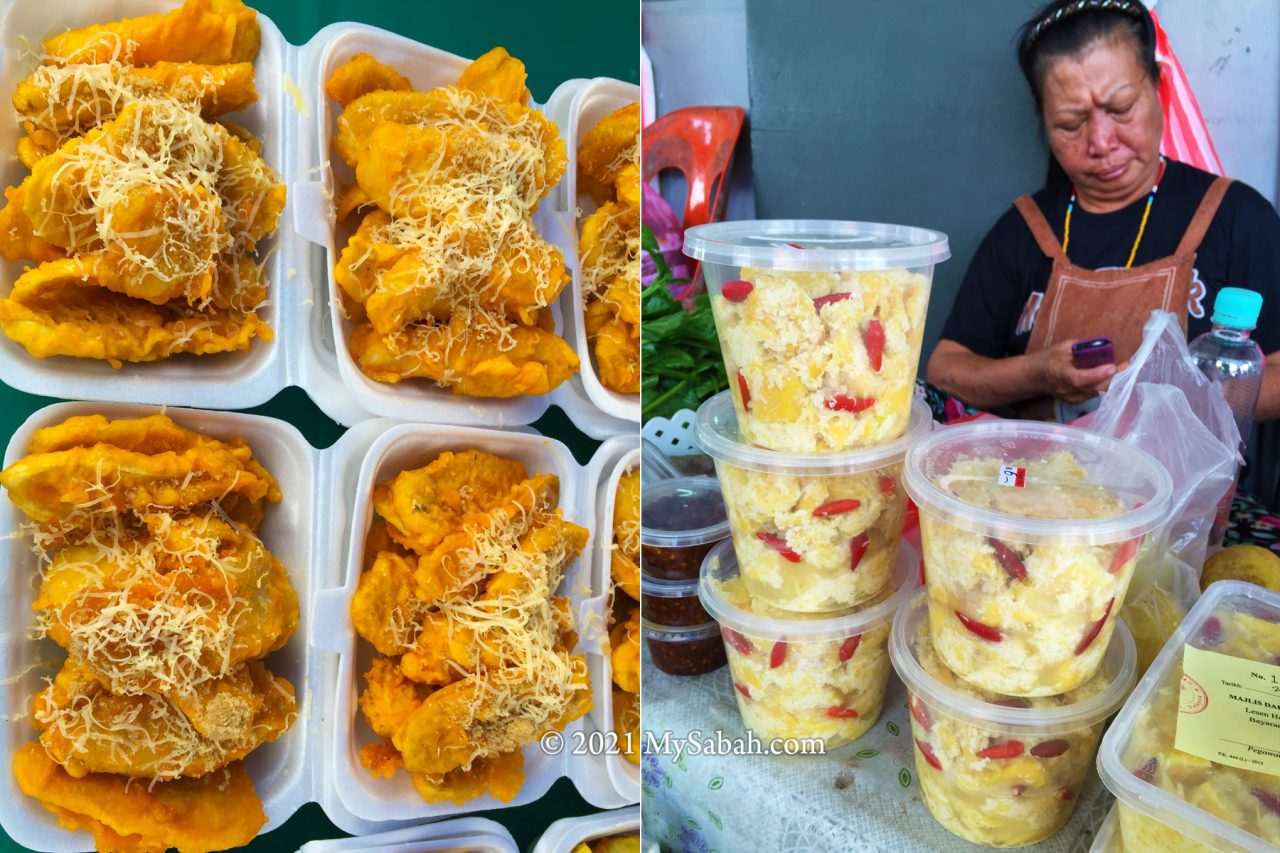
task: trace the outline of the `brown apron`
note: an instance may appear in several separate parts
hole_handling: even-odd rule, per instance
[[[1027,352],[1032,353],[1064,340],[1080,340],[1106,335],[1112,338],[1117,364],[1131,358],[1142,342],[1142,330],[1152,310],[1173,311],[1185,332],[1196,252],[1232,179],[1218,177],[1206,193],[1173,255],[1157,259],[1136,267],[1095,271],[1075,266],[1068,260],[1057,237],[1032,197],[1025,194],[1014,201],[1044,254],[1053,261],[1049,281],[1035,317]],[[1022,416],[1051,416],[1052,401],[1045,397],[1020,407]]]

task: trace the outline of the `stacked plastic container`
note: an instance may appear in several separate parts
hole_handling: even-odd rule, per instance
[[[691,228],[686,234],[685,252],[702,263],[731,389],[706,401],[697,413],[697,443],[715,462],[733,540],[715,548],[704,561],[698,590],[704,608],[718,623],[744,725],[763,739],[819,737],[831,748],[853,741],[873,726],[880,713],[890,670],[887,647],[894,611],[918,586],[918,558],[910,547],[900,549],[907,498],[900,482],[904,456],[931,428],[929,410],[913,393],[934,265],[950,256],[945,235],[924,229],[856,222],[766,221],[722,223]]]
[[[1153,539],[1167,516],[1172,490],[1169,473],[1150,455],[1109,438],[1064,426],[1016,421],[987,421],[945,428],[918,442],[906,456],[905,489],[918,506],[927,589],[900,609],[889,646],[894,665],[908,688],[918,774],[926,805],[943,827],[972,842],[999,847],[1024,846],[1050,837],[1071,817],[1107,720],[1125,700],[1135,680],[1136,654],[1133,639],[1117,618],[1145,540]]]

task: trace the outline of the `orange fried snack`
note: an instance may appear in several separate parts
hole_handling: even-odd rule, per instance
[[[50,59],[64,63],[98,63],[121,58],[132,65],[145,66],[164,61],[221,64],[254,61],[260,45],[260,32],[255,12],[238,0],[187,0],[182,6],[166,14],[154,14],[71,30],[44,40],[45,53]]]
[[[359,53],[337,69],[326,83],[325,88],[326,95],[340,104],[344,108],[359,97],[374,91],[402,91],[411,89],[411,82],[392,68],[378,61],[366,53]]]
[[[60,824],[71,831],[84,829],[93,833],[97,850],[118,853],[150,853],[176,847],[183,853],[204,853],[247,845],[267,822],[253,784],[239,762],[222,771],[197,779],[184,779],[147,786],[117,775],[94,773],[75,779],[49,757],[42,746],[30,742],[14,754],[13,769],[21,792],[36,799],[57,817]]]

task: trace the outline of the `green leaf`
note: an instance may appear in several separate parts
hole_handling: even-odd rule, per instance
[[[680,754],[677,758],[675,763],[678,768],[687,773],[687,768],[686,759],[684,754]]]
[[[912,783],[912,777],[910,772],[905,768],[901,768],[898,775],[899,784],[904,788],[910,788]]]
[[[723,822],[715,813],[708,810],[707,813],[709,818],[718,830],[723,830]]]
[[[698,822],[691,818],[686,818],[686,821],[689,826],[696,830],[701,831],[702,827]]]
[[[719,790],[723,787],[724,783],[723,777],[717,776],[710,780],[707,787],[711,790]]]
[[[900,734],[900,730],[897,724],[892,721],[888,721],[886,726],[888,730],[892,735],[896,737]]]
[[[673,784],[671,776],[664,771],[663,776],[664,787],[671,788]]]
[[[874,758],[880,754],[878,750],[872,749],[866,749],[859,751],[856,755],[857,758],[864,759]]]

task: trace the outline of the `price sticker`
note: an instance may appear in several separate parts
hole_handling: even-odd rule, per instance
[[[1019,467],[1008,465],[1001,467],[998,479],[998,485],[1021,488],[1026,486],[1027,469],[1023,467]]]

